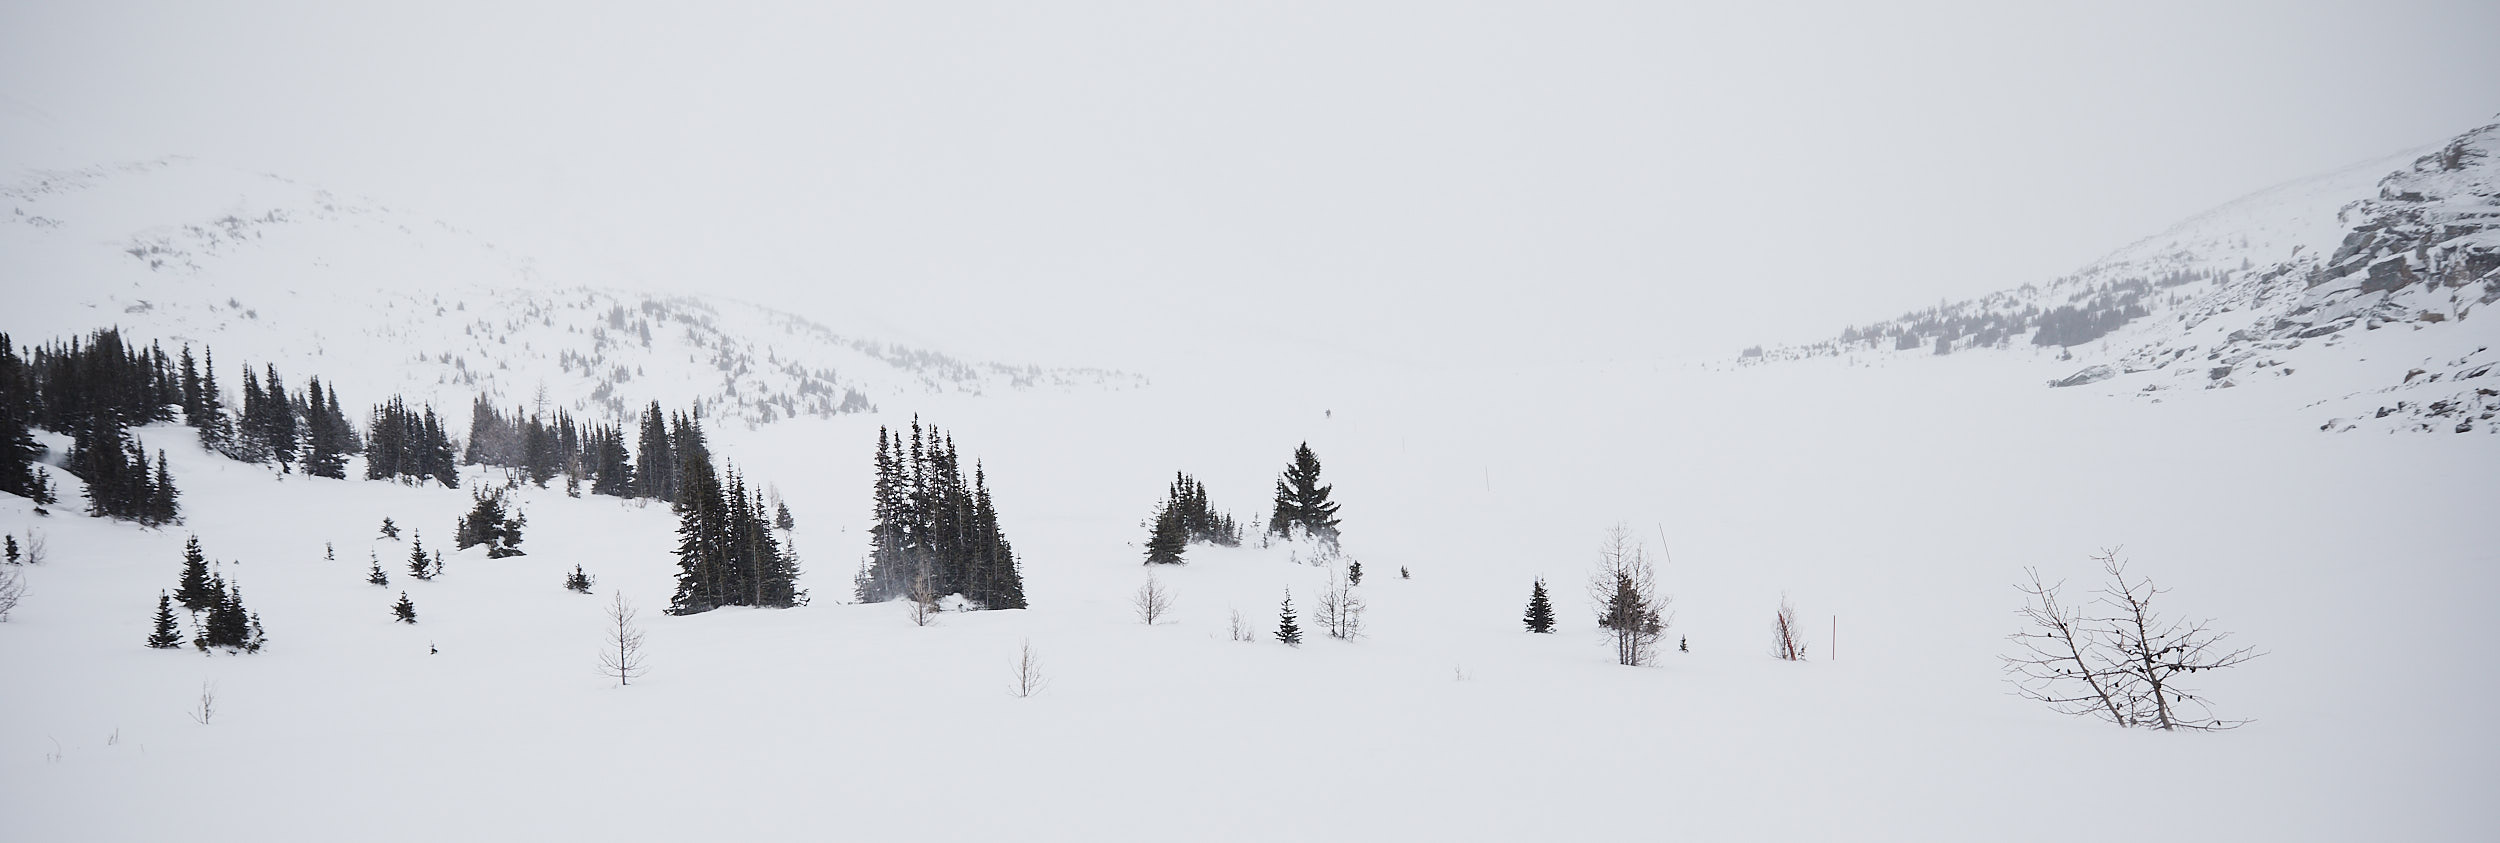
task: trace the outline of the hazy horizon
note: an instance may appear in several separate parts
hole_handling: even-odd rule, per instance
[[[2113,6],[2039,13],[1943,3],[1880,11],[1839,4],[1757,9],[1461,4],[934,6],[681,10],[620,4],[366,10],[316,6],[254,12],[186,5],[13,6],[0,13],[0,109],[14,128],[0,143],[6,164],[178,154],[296,178],[445,218],[608,287],[727,295],[790,310],[839,327],[976,357],[1055,364],[1131,366],[1204,347],[1309,347],[1393,359],[1471,364],[1681,358],[1814,337],[1937,302],[2050,279],[2200,211],[2267,187],[2440,141],[2493,119],[2500,58],[2480,45],[2500,24],[2500,6],[2436,2]],[[2401,85],[2347,66],[2391,41],[2409,52]]]

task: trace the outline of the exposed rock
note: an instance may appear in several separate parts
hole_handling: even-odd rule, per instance
[[[2104,364],[2097,364],[2085,368],[2065,378],[2049,381],[2048,386],[2055,388],[2078,386],[2104,381],[2116,376],[2118,372],[2114,367]]]

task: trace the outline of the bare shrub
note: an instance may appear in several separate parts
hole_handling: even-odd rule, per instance
[[[1807,644],[1803,636],[1803,631],[1798,625],[1796,610],[1787,596],[1783,593],[1775,617],[1772,655],[1779,659],[1790,661],[1802,661],[1806,658]]]
[[[1331,637],[1349,640],[1361,634],[1362,616],[1367,605],[1345,576],[1332,576],[1329,585],[1323,590],[1319,599],[1316,619],[1323,631]]]
[[[607,612],[609,624],[600,661],[602,675],[615,677],[620,687],[629,685],[631,679],[644,675],[646,665],[643,653],[643,632],[636,622],[637,613],[620,591],[616,591]]]
[[[1015,674],[1016,678],[1015,697],[1028,698],[1039,693],[1047,687],[1048,681],[1042,672],[1038,658],[1027,638],[1022,644]]]
[[[46,537],[41,531],[30,529],[27,534],[27,540],[25,546],[25,564],[38,565],[44,564],[48,558],[48,542]]]
[[[186,711],[187,716],[203,726],[212,724],[216,711],[216,685],[212,682],[204,681],[201,687],[201,691],[194,707]]]
[[[1144,582],[1132,597],[1132,603],[1138,618],[1146,625],[1153,625],[1171,610],[1172,600],[1171,592],[1162,586],[1155,575],[1149,571]]]
[[[9,614],[21,601],[27,590],[23,573],[15,565],[0,565],[0,622],[6,622]]]
[[[2093,557],[2109,578],[2089,611],[2061,600],[2062,583],[2046,583],[2036,569],[2025,569],[2030,583],[2016,587],[2028,597],[2019,613],[2028,627],[2008,637],[2021,649],[2002,659],[2018,696],[2043,703],[2061,713],[2094,717],[2120,726],[2211,731],[2232,729],[2251,721],[2213,718],[2207,701],[2181,682],[2184,675],[2236,666],[2263,654],[2247,647],[2227,648],[2223,644],[2230,634],[2213,630],[2210,620],[2188,622],[2165,618],[2151,606],[2154,599],[2168,592],[2144,578],[2130,578],[2117,549],[2108,549]]]
[[[932,623],[940,610],[938,599],[928,571],[924,568],[914,576],[907,588],[906,595],[910,620],[917,626],[924,627]]]

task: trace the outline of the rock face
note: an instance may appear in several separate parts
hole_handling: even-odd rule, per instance
[[[2113,367],[2106,364],[2097,364],[2085,368],[2064,378],[2050,381],[2048,385],[2052,388],[2081,386],[2108,380],[2116,376],[2119,372]]]
[[[2325,430],[2493,431],[2490,397],[2456,385],[2489,365],[2485,347],[2500,345],[2500,317],[2474,318],[2483,307],[2500,302],[2500,122],[2465,133],[2420,156],[2390,159],[2254,194],[2121,250],[2071,276],[1915,312],[1871,326],[1853,327],[1834,340],[1754,354],[1747,363],[1925,347],[2022,350],[2042,346],[2062,347],[2059,358],[2094,363],[2048,386],[2075,386],[2121,377],[2149,380],[2137,394],[2187,387],[2228,388],[2334,367],[2288,365],[2285,354],[2297,349],[2314,359],[2329,348],[2348,362],[2367,359],[2344,342],[2360,333],[2390,331],[2421,338],[2404,345],[2409,354],[2428,353],[2420,374],[2351,393],[2355,383],[2310,386],[2311,407],[2349,400],[2375,400],[2379,406],[2327,423]]]

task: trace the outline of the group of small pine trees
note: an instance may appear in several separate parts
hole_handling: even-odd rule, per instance
[[[803,604],[807,594],[796,585],[799,572],[797,557],[774,534],[776,524],[761,494],[750,490],[744,478],[732,468],[723,481],[712,467],[698,420],[682,417],[670,443],[676,455],[674,506],[680,517],[677,588],[668,612],[679,615],[696,614],[724,606],[786,608]]]
[[[400,397],[394,397],[373,410],[364,476],[369,480],[393,479],[408,483],[436,482],[448,488],[458,488],[460,484],[455,451],[439,418],[429,405],[412,410]]]
[[[1026,608],[1021,572],[1011,546],[1000,529],[983,468],[977,461],[969,484],[961,472],[961,461],[951,437],[933,427],[925,429],[915,416],[907,439],[881,427],[875,464],[871,553],[855,579],[855,596],[862,602],[879,602],[901,597],[926,605],[946,595],[960,595],[983,610]]]
[[[488,546],[488,558],[505,558],[524,555],[518,548],[522,540],[521,531],[527,520],[518,513],[511,510],[501,489],[490,492],[482,490],[474,493],[473,511],[459,520],[455,535],[456,549],[461,550],[480,545]]]
[[[1240,530],[1231,515],[1213,511],[1205,486],[1186,473],[1179,473],[1150,521],[1150,533],[1146,548],[1146,564],[1180,564],[1187,545],[1203,543],[1226,547],[1239,546]]]
[[[146,642],[149,647],[163,649],[179,647],[185,640],[172,607],[178,602],[191,615],[193,628],[192,643],[203,653],[215,647],[232,652],[259,652],[267,641],[258,615],[245,608],[239,586],[229,583],[223,576],[212,571],[195,535],[187,544],[179,584],[171,594],[161,592],[152,632]]]
[[[36,466],[43,449],[31,434],[38,429],[67,433],[74,439],[64,467],[86,482],[90,515],[125,519],[153,525],[179,520],[178,493],[161,450],[151,465],[146,447],[127,431],[129,427],[170,420],[183,395],[173,365],[161,347],[136,348],[125,344],[117,330],[106,330],[60,344],[27,348],[22,356],[8,336],[0,334],[0,491],[49,505],[57,499],[48,475]]]
[[[504,466],[518,469],[534,484],[544,489],[555,477],[563,476],[568,493],[578,496],[586,481],[591,493],[619,497],[637,497],[635,466],[628,453],[620,426],[578,424],[569,412],[558,410],[550,420],[544,412],[524,413],[516,407],[508,416],[482,394],[475,403],[463,464]],[[655,401],[647,417],[657,420],[659,411]]]

